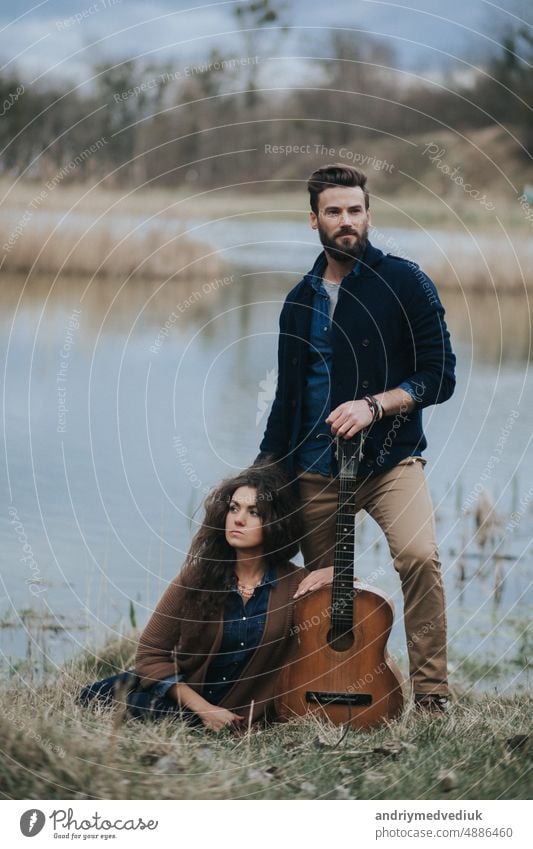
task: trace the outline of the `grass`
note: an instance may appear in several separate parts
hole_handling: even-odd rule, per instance
[[[168,228],[154,228],[148,232],[135,232],[134,225],[114,226],[114,214],[108,213],[98,220],[67,219],[66,226],[57,226],[41,213],[25,225],[22,217],[11,212],[8,220],[2,220],[0,224],[0,245],[4,245],[2,267],[4,272],[21,273],[76,275],[95,275],[101,277],[130,277],[134,279],[153,279],[162,280],[183,274],[188,279],[197,277],[207,281],[221,274],[225,266],[214,250],[191,239],[183,234],[181,226],[170,234]]]
[[[182,189],[157,187],[118,190],[78,183],[71,183],[48,192],[40,201],[41,184],[32,182],[11,182],[5,178],[0,178],[0,193],[3,209],[21,214],[26,210],[61,212],[68,210],[97,215],[113,210],[113,215],[139,217],[163,214],[166,220],[187,221],[193,218],[214,218],[255,213],[262,213],[271,218],[290,220],[308,220],[309,206],[305,180],[283,185],[282,183],[239,185],[187,191]],[[487,212],[484,207],[459,191],[450,196],[438,191],[434,193],[414,189],[410,183],[407,191],[392,193],[384,191],[372,194],[371,205],[376,225],[388,227],[437,227],[453,230],[467,227],[475,230],[500,229],[496,216]],[[507,191],[495,196],[496,212],[508,229],[528,234],[532,228],[513,193]]]
[[[80,708],[73,698],[81,685],[130,665],[136,641],[132,635],[109,644],[97,655],[86,654],[65,666],[53,682],[35,690],[20,682],[3,690],[0,721],[3,755],[0,765],[0,790],[5,798],[26,799],[353,799],[523,799],[531,796],[531,718],[532,698],[524,694],[507,698],[458,694],[448,715],[442,721],[416,715],[409,707],[401,719],[370,733],[351,731],[341,739],[342,730],[310,717],[238,737],[227,731],[216,735],[169,721],[149,725],[125,719],[118,710]]]
[[[442,260],[425,263],[424,268],[431,277],[438,282],[439,290],[450,290],[460,292],[465,297],[471,295],[484,295],[488,300],[492,299],[494,310],[501,314],[503,309],[500,302],[503,295],[511,294],[524,296],[527,291],[531,292],[533,264],[530,256],[524,251],[522,255],[513,255],[498,241],[493,245],[485,248],[481,256],[464,254],[459,251],[453,256]],[[521,303],[522,310],[525,305]]]
[[[259,185],[252,191],[246,185],[187,193],[182,190],[155,188],[124,191],[73,183],[49,190],[33,182],[10,182],[4,178],[0,180],[0,195],[3,199],[0,220],[0,256],[3,272],[75,275],[122,276],[160,280],[184,271],[187,277],[214,278],[224,271],[224,262],[208,244],[198,244],[185,233],[191,221],[242,216],[244,226],[250,218],[255,221],[308,220],[308,201],[304,183]],[[522,292],[531,287],[531,260],[526,243],[532,228],[515,196],[501,194],[497,200],[497,213],[488,214],[482,205],[460,192],[452,195],[411,190],[401,193],[372,195],[373,221],[379,231],[395,228],[448,231],[464,238],[471,231],[479,240],[479,255],[459,247],[443,258],[436,250],[434,263],[424,263],[426,269],[439,283],[439,287],[455,291],[490,292]],[[377,245],[394,254],[403,249],[391,244]],[[146,220],[150,229],[137,229]],[[66,219],[56,228],[59,215]]]
[[[41,210],[24,223],[24,210],[11,207],[0,219],[0,256],[2,271],[14,274],[48,275],[52,274],[159,280],[176,277],[212,279],[223,274],[227,268],[221,254],[207,243],[197,242],[186,233],[191,218],[208,220],[242,214],[244,227],[249,219],[267,222],[286,216],[306,220],[307,216],[301,197],[291,213],[289,205],[297,200],[290,195],[227,196],[198,199],[189,206],[164,209],[170,200],[157,193],[160,203],[148,195],[143,209],[137,209],[136,202],[122,210],[120,204],[111,211],[103,211],[101,219],[96,217],[96,210],[82,206],[59,226]],[[526,247],[526,235],[519,228],[511,232],[513,245],[500,236],[493,237],[486,225],[480,234],[479,254],[460,247],[448,256],[441,256],[437,251],[432,261],[423,263],[425,269],[437,282],[441,290],[494,297],[515,293],[522,295],[532,287],[532,261]],[[413,221],[403,215],[410,210],[401,203],[395,214],[381,205],[381,211],[373,213],[381,234],[389,227],[413,227]],[[426,230],[441,225],[427,209],[411,209],[413,220]],[[378,239],[377,246],[394,254],[403,250],[395,241],[383,243]],[[140,229],[141,221],[155,215],[155,223],[147,230]],[[454,229],[462,238],[465,234],[456,220]],[[176,214],[187,208],[188,219]]]

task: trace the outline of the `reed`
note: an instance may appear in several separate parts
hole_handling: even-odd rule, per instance
[[[482,239],[481,252],[476,254],[459,250],[455,251],[446,258],[424,264],[424,269],[438,285],[439,291],[451,290],[463,293],[466,299],[470,295],[482,294],[493,298],[496,306],[499,297],[512,294],[523,295],[533,290],[533,258],[528,242],[521,239],[512,247],[504,241],[496,239],[488,244]]]
[[[4,271],[82,275],[125,276],[159,279],[187,270],[188,277],[196,275],[209,279],[222,273],[222,259],[207,245],[198,244],[185,232],[193,219],[208,220],[241,215],[244,221],[259,217],[268,228],[268,221],[293,220],[308,222],[308,208],[304,186],[288,191],[251,191],[241,187],[204,191],[189,196],[183,191],[157,188],[125,192],[74,183],[48,191],[32,183],[9,184],[4,178],[0,183],[2,214],[0,218],[0,258],[4,254],[3,267]],[[494,218],[476,210],[473,219],[463,217],[463,209],[445,205],[437,198],[415,195],[373,199],[373,214],[378,229],[388,231],[390,227],[436,229],[473,236],[468,251],[461,247],[423,266],[441,290],[467,294],[498,294],[525,293],[533,287],[532,258],[528,243],[531,229],[516,203],[502,202],[497,210],[509,229],[504,235]],[[55,224],[62,214],[66,217],[58,228]],[[382,245],[384,250],[398,251]]]
[[[0,245],[4,245],[2,270],[6,272],[17,273],[54,274],[116,278],[165,279],[179,275],[192,278],[212,279],[221,273],[225,266],[219,255],[210,247],[196,242],[183,233],[182,226],[171,232],[167,226],[153,227],[145,233],[134,227],[116,226],[109,214],[89,225],[80,218],[68,219],[64,226],[56,226],[41,213],[34,221],[30,220],[24,230],[17,236],[17,224],[12,217],[9,222],[0,221]]]

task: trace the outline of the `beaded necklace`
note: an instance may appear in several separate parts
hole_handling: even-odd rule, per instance
[[[256,588],[262,581],[258,581],[255,585],[245,585],[238,582],[237,587],[238,591],[243,598],[247,599],[251,598]]]

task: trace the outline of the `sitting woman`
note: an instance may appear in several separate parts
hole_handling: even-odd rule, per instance
[[[228,726],[238,727],[249,722],[272,717],[275,679],[283,663],[290,639],[294,597],[332,581],[332,568],[309,573],[291,563],[289,559],[297,553],[300,535],[297,506],[288,481],[277,467],[254,466],[239,475],[224,481],[206,499],[204,521],[194,537],[183,568],[166,590],[140,638],[135,661],[135,678],[127,699],[130,714],[139,718],[156,718],[167,715],[178,715],[192,724],[199,724],[216,731]],[[85,690],[81,701],[106,692],[100,682]]]

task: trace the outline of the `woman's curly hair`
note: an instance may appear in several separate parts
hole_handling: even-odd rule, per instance
[[[295,556],[298,551],[301,532],[299,506],[291,483],[282,469],[277,464],[252,465],[234,477],[224,479],[204,500],[205,517],[193,539],[183,568],[178,579],[181,586],[180,615],[190,623],[219,619],[232,584],[236,559],[235,550],[226,541],[225,524],[231,500],[236,490],[244,485],[256,489],[256,508],[262,520],[263,534],[263,550],[266,568],[285,562]]]

